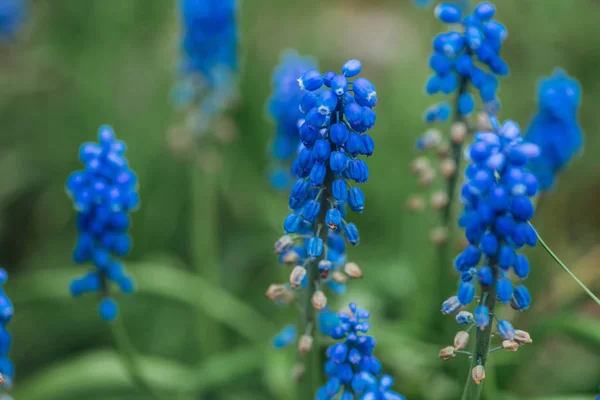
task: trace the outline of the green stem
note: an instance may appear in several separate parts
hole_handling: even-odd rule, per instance
[[[121,317],[118,317],[116,320],[109,324],[111,331],[118,353],[121,358],[124,365],[135,385],[143,390],[152,398],[159,400],[166,400],[170,397],[165,396],[148,384],[141,371],[140,365],[138,361],[136,352],[129,338]]]
[[[216,287],[221,287],[217,239],[218,231],[218,177],[214,171],[205,171],[201,168],[197,151],[195,156],[192,160],[190,175],[190,205],[191,209],[189,250],[192,264],[195,272],[203,278],[208,283]],[[202,311],[198,310],[197,326],[196,331],[202,359],[214,354],[222,347],[223,336],[220,331],[220,325]]]
[[[472,378],[471,373],[472,369],[479,365],[485,366],[490,350],[490,346],[493,324],[493,318],[490,318],[490,322],[483,331],[478,329],[476,333],[476,341],[465,386],[463,391],[462,400],[479,400],[483,384],[477,385]],[[480,298],[479,305],[484,305],[488,307],[490,314],[493,315],[496,302],[496,279],[498,274],[497,267],[497,260],[493,258],[488,260],[493,272],[493,284],[483,290]]]
[[[542,246],[548,253],[571,277],[596,303],[600,305],[600,299],[595,295],[591,291],[591,290],[586,287],[584,283],[577,278],[570,270],[559,258],[549,247],[541,237],[537,231],[530,222],[528,222],[531,227],[534,231],[539,241]]]

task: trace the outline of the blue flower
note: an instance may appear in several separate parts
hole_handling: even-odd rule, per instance
[[[212,122],[235,98],[237,94],[236,74],[238,67],[238,57],[237,52],[238,36],[236,16],[237,8],[237,0],[180,0],[180,10],[182,25],[182,59],[180,63],[181,80],[173,91],[172,98],[176,105],[191,109],[190,123],[192,131],[202,133],[210,127]]]
[[[574,79],[569,77],[565,71],[557,68],[550,77],[541,79],[538,84],[538,110],[532,120],[526,134],[527,140],[538,145],[541,150],[541,156],[531,163],[531,167],[537,178],[542,190],[550,189],[553,185],[556,176],[569,162],[572,158],[581,148],[583,144],[582,132],[577,119],[577,115],[580,104],[581,90],[579,83]]]
[[[341,324],[333,329],[327,334],[334,339],[342,341],[330,346],[326,352],[327,360],[325,364],[325,373],[328,379],[324,386],[318,389],[315,399],[320,400],[346,399],[385,400],[405,400],[404,397],[390,389],[393,384],[393,378],[388,375],[381,375],[381,363],[373,353],[376,342],[375,338],[366,334],[370,328],[368,320],[370,316],[368,311],[357,308],[356,304],[349,303],[350,314],[341,311],[338,315]]]
[[[0,42],[2,42],[13,38],[25,20],[26,8],[25,0],[2,0],[0,3]]]
[[[273,338],[272,342],[272,346],[278,349],[283,348],[288,346],[296,341],[297,333],[295,325],[287,325]]]
[[[98,133],[99,143],[85,143],[80,147],[79,158],[84,165],[84,169],[72,173],[67,180],[66,189],[73,202],[77,213],[77,229],[79,233],[76,245],[73,251],[73,261],[78,264],[92,263],[96,269],[71,282],[70,290],[73,296],[78,296],[88,292],[99,292],[103,298],[99,306],[99,313],[103,319],[110,321],[117,317],[117,304],[109,298],[110,292],[109,282],[113,282],[125,293],[131,293],[134,289],[132,278],[125,274],[122,264],[118,260],[130,251],[132,244],[131,239],[127,232],[130,224],[129,213],[135,210],[139,204],[137,176],[129,167],[125,156],[126,146],[124,142],[117,140],[113,131],[109,126],[102,126]]]
[[[267,103],[269,114],[276,124],[276,134],[271,144],[271,154],[279,163],[290,160],[297,154],[300,142],[299,137],[299,127],[303,121],[303,115],[300,102],[306,92],[299,87],[297,79],[309,70],[314,70],[316,64],[312,58],[300,56],[295,50],[287,50],[282,53],[280,63],[273,72],[272,83],[272,93]],[[316,102],[316,98],[308,97],[304,100],[314,104],[304,104],[305,107],[312,107]],[[289,182],[289,178],[285,185],[273,185],[278,189],[287,189]],[[287,175],[292,176],[287,171]]]
[[[435,16],[447,24],[453,24],[460,23],[462,27],[461,31],[453,30],[438,34],[433,41],[433,52],[429,60],[429,65],[434,73],[426,83],[426,92],[431,95],[441,92],[445,94],[450,94],[459,91],[459,98],[457,104],[458,112],[463,115],[469,115],[475,108],[474,99],[467,91],[469,82],[477,89],[489,112],[494,111],[498,104],[496,97],[496,91],[498,87],[498,76],[506,76],[509,71],[506,63],[499,54],[504,40],[507,36],[507,30],[503,25],[492,19],[495,13],[495,7],[489,2],[479,3],[471,14],[463,15],[466,8],[462,5],[448,2],[444,2],[437,5],[435,9]],[[432,122],[438,120],[445,120],[451,110],[445,108],[440,116],[430,111],[426,112],[425,117],[426,122]]]
[[[2,387],[7,389],[11,388],[14,378],[14,367],[8,356],[12,342],[12,338],[6,327],[10,321],[14,313],[14,309],[11,301],[0,286],[0,374],[4,380]],[[0,285],[4,285],[8,279],[8,275],[7,271],[0,267]]]
[[[528,308],[531,300],[528,292],[524,285],[515,290],[508,274],[512,270],[517,278],[525,279],[529,273],[530,267],[525,255],[515,253],[525,245],[534,246],[537,240],[536,233],[528,223],[534,213],[534,207],[530,197],[537,195],[538,185],[535,176],[527,170],[528,164],[540,155],[539,147],[521,138],[519,126],[513,121],[505,121],[500,127],[496,118],[491,116],[492,132],[476,132],[474,141],[466,151],[470,162],[466,170],[466,181],[461,190],[461,195],[464,209],[459,221],[460,226],[464,228],[466,237],[470,244],[455,260],[455,268],[461,275],[462,282],[459,288],[458,297],[451,297],[442,308],[449,313],[472,301],[475,289],[465,276],[477,276],[477,281],[484,291],[495,284],[497,300],[519,310]],[[487,309],[478,308],[475,313],[475,319],[479,327],[486,327],[489,322]]]

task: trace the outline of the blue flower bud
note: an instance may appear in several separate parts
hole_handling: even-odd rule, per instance
[[[514,271],[517,276],[522,279],[526,279],[529,274],[530,270],[530,265],[528,261],[526,256],[522,254],[520,254],[516,256],[516,260],[514,264]]]
[[[363,106],[373,107],[377,104],[377,100],[375,88],[371,82],[366,79],[362,78],[358,78],[353,84],[353,88],[355,95],[355,99],[357,103]]]
[[[449,314],[453,313],[459,309],[462,305],[459,300],[457,296],[452,296],[442,303],[442,313],[446,315]]]
[[[484,330],[489,324],[490,320],[489,310],[487,306],[480,305],[475,309],[474,313],[474,317],[476,325],[480,330]]]
[[[323,84],[323,78],[320,73],[316,70],[310,70],[306,72],[299,78],[297,80],[302,90],[314,91],[320,88]]]
[[[513,286],[509,279],[505,278],[501,278],[497,280],[496,288],[497,296],[500,301],[505,304],[509,302],[513,293]]]
[[[493,282],[494,281],[492,268],[488,266],[483,266],[478,270],[477,277],[478,281],[480,285],[485,287],[490,286]]]
[[[464,77],[468,77],[470,76],[474,66],[472,58],[467,54],[462,54],[456,59],[455,64],[455,69],[457,73]]]
[[[325,73],[323,77],[323,81],[325,86],[330,88],[331,86],[331,81],[335,76],[336,75],[335,72],[331,71],[329,71]]]
[[[345,148],[348,153],[354,157],[363,151],[363,143],[362,139],[360,135],[354,132],[351,132],[348,137]]]
[[[336,75],[331,81],[331,87],[333,91],[337,96],[341,96],[346,92],[348,85],[348,83],[346,77],[342,75]]]
[[[469,245],[457,258],[455,261],[456,270],[461,271],[466,271],[473,267],[476,267],[481,257],[481,253],[479,249],[473,245]]]
[[[366,131],[374,127],[376,120],[376,115],[374,111],[371,108],[367,107],[363,107],[363,116],[362,125],[364,125]]]
[[[495,234],[488,232],[484,233],[480,241],[480,248],[482,252],[488,256],[495,256],[499,249],[499,244],[498,239]]]
[[[519,220],[526,221],[532,218],[534,214],[534,208],[533,204],[529,198],[525,196],[513,196],[510,209],[512,214]]]
[[[467,271],[465,271],[461,273],[461,278],[460,278],[462,282],[468,282],[472,281],[473,277],[477,272],[477,269],[475,268],[471,268]]]
[[[521,310],[528,309],[530,305],[531,301],[531,297],[526,287],[521,285],[517,287],[514,291],[510,300],[510,306],[516,310]]]
[[[352,124],[358,124],[362,122],[363,116],[363,108],[359,104],[355,103],[348,103],[344,108],[344,114],[347,120]]]
[[[331,152],[331,143],[327,140],[320,139],[315,142],[312,153],[316,162],[320,162],[322,163],[326,161],[329,157]]]
[[[311,92],[307,92],[301,97],[299,108],[302,113],[306,114],[311,109],[316,106],[317,106],[317,96],[315,93]]]
[[[516,255],[513,249],[504,243],[501,247],[498,257],[498,266],[502,269],[506,271],[515,263],[516,259]]]
[[[443,22],[446,23],[455,23],[461,21],[461,11],[459,7],[453,4],[449,3],[441,3],[436,6],[435,11],[435,16]]]
[[[457,90],[458,84],[458,78],[456,74],[449,74],[441,78],[440,83],[440,89],[443,93],[448,94],[452,93]]]
[[[368,156],[371,156],[373,153],[375,145],[373,140],[371,136],[367,134],[362,134],[364,135],[361,135],[362,146],[361,150],[361,154]]]
[[[352,59],[354,60],[349,60],[343,64],[342,69],[342,71],[345,77],[349,78],[353,77],[357,75],[361,72],[362,66],[360,61],[358,60]]]
[[[333,181],[332,186],[332,195],[334,199],[340,203],[346,203],[348,199],[348,194],[346,180],[339,178]]]
[[[348,203],[351,209],[356,212],[362,212],[364,209],[364,195],[359,187],[352,187],[348,192]]]
[[[317,107],[314,107],[307,113],[305,123],[310,127],[316,130],[319,130],[325,121],[326,117],[326,116],[320,113]]]
[[[474,11],[474,15],[481,21],[485,21],[489,20],[493,17],[495,13],[495,9],[494,5],[487,1],[485,1],[480,3],[475,7]]]
[[[344,233],[347,241],[354,246],[358,245],[359,241],[359,234],[355,224],[351,223],[349,223],[344,225]]]
[[[295,342],[296,340],[297,334],[295,325],[288,325],[282,329],[273,339],[272,344],[273,347],[278,349],[283,348]]]
[[[504,187],[500,185],[493,185],[489,193],[488,201],[492,208],[498,212],[502,212],[508,210],[510,206],[510,198],[508,193]]]
[[[327,171],[327,169],[325,165],[320,163],[316,163],[313,167],[309,175],[311,184],[313,186],[319,186],[323,184]]]
[[[305,204],[303,208],[302,215],[305,220],[309,222],[314,222],[318,216],[319,215],[320,207],[320,203],[314,200],[310,200]]]
[[[347,140],[349,135],[349,131],[345,124],[341,123],[337,123],[331,125],[329,132],[329,137],[331,141],[335,144],[339,146],[344,146]]]
[[[472,51],[477,51],[483,42],[483,32],[478,28],[474,26],[468,26],[465,32],[465,39],[468,45]]]
[[[304,170],[309,170],[314,166],[315,162],[315,158],[313,155],[313,151],[312,151],[308,148],[303,148],[300,152],[298,158],[298,162],[300,167]]]
[[[301,221],[302,223],[302,218],[300,214],[298,213],[290,213],[286,218],[284,222],[284,231],[289,234],[290,233],[297,233],[300,227]]]
[[[492,20],[487,22],[483,26],[483,32],[487,39],[489,39],[501,42],[505,40],[508,34],[507,29],[500,23],[496,21]]]
[[[105,298],[101,300],[101,301],[98,307],[99,314],[101,318],[105,321],[113,321],[117,318],[118,308],[116,302],[110,298]]]
[[[510,322],[506,320],[500,320],[497,324],[497,328],[498,332],[504,340],[510,340],[510,341],[514,340],[515,330]]]
[[[459,287],[458,294],[458,298],[460,302],[463,306],[471,303],[474,297],[475,293],[475,286],[472,284],[468,282],[462,282]]]
[[[359,183],[363,183],[368,181],[369,175],[369,170],[367,164],[362,160],[356,159],[349,162],[348,167],[348,171],[350,178]]]
[[[461,115],[469,115],[474,109],[475,105],[473,97],[470,93],[464,92],[466,93],[462,93],[459,97],[458,104],[458,109]]]
[[[438,93],[441,89],[441,81],[440,77],[436,75],[433,75],[427,80],[425,88],[426,93],[432,95]]]
[[[312,237],[308,242],[307,248],[308,256],[312,259],[320,257],[322,254],[324,246],[324,244],[322,239],[318,237]]]
[[[317,103],[317,108],[319,113],[326,116],[331,114],[336,109],[338,102],[338,96],[332,90],[328,90],[323,92],[319,97]]]
[[[312,148],[312,147],[319,136],[318,130],[309,126],[310,125],[306,122],[301,125],[299,130],[301,142],[307,147]]]
[[[341,151],[332,151],[330,157],[330,167],[333,173],[337,175],[341,175],[346,169],[348,165],[349,160],[348,156]]]
[[[335,208],[331,208],[333,209],[329,209],[326,215],[325,223],[331,230],[335,231],[341,223],[342,221],[341,213]]]
[[[291,190],[290,194],[289,203],[289,207],[292,209],[296,209],[306,198],[308,194],[309,185],[307,181],[303,179],[298,179],[295,183]]]
[[[454,62],[450,58],[444,54],[440,52],[434,52],[430,57],[429,61],[429,65],[431,69],[435,71],[438,75],[442,76],[446,76],[447,74],[451,72],[454,66]]]

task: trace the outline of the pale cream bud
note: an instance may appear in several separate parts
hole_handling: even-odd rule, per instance
[[[360,268],[357,264],[353,262],[350,262],[345,264],[344,269],[345,274],[352,279],[357,279],[362,277],[362,272]]]
[[[467,345],[469,340],[469,333],[465,331],[460,331],[456,333],[454,340],[454,349],[456,350],[460,350],[464,349]]]
[[[444,143],[440,143],[436,148],[436,153],[438,157],[443,158],[447,158],[450,153],[450,147],[448,143],[442,142]]]
[[[319,290],[313,294],[312,299],[312,303],[313,307],[317,310],[321,310],[322,309],[326,306],[327,302],[327,298],[323,292]]]
[[[449,178],[455,175],[457,168],[456,162],[451,158],[445,158],[440,161],[440,171],[442,175],[446,178]]]
[[[485,370],[483,366],[479,365],[478,365],[472,369],[472,378],[474,382],[478,385],[485,379]]]
[[[297,252],[292,250],[285,253],[282,259],[283,263],[286,265],[295,265],[299,260],[299,256]]]
[[[291,372],[292,378],[294,382],[298,382],[304,375],[306,371],[306,369],[305,365],[301,363],[297,363],[292,367]]]
[[[432,229],[430,233],[430,239],[432,243],[436,246],[440,246],[446,243],[448,238],[448,230],[446,227],[440,226]]]
[[[467,133],[467,127],[465,123],[461,122],[454,122],[451,127],[450,134],[452,141],[457,144],[461,144],[465,141]]]
[[[453,346],[448,346],[440,350],[439,355],[443,360],[448,360],[455,357],[456,355],[455,350]]]
[[[492,127],[490,123],[489,116],[486,112],[479,112],[476,117],[476,126],[478,131],[491,131]]]
[[[508,340],[504,340],[502,343],[502,346],[505,350],[510,351],[516,352],[517,351],[519,347],[519,343],[518,343],[515,341]]]
[[[306,268],[303,266],[299,265],[299,266],[294,267],[290,275],[290,285],[294,288],[298,287],[301,283],[307,273]]]
[[[295,296],[293,292],[287,289],[285,285],[279,284],[271,284],[266,292],[266,296],[272,300],[277,302],[281,302],[285,304],[289,304],[294,300]]]
[[[533,343],[529,333],[525,331],[521,330],[515,330],[514,338],[514,342],[515,341],[521,345],[529,344]]]
[[[425,206],[425,202],[423,198],[422,197],[417,195],[412,195],[414,196],[409,197],[406,203],[406,207],[409,212],[414,213],[415,213],[419,212],[423,210]]]
[[[428,158],[424,156],[419,156],[412,161],[411,166],[411,171],[415,174],[419,174],[421,173],[428,168],[430,168],[430,163]]]
[[[431,207],[438,210],[444,208],[448,203],[449,199],[447,193],[443,191],[438,191],[434,193],[433,193],[431,197],[430,204],[431,202]]]
[[[440,143],[441,139],[441,132],[437,129],[428,129],[423,135],[425,148],[430,148],[435,147]]]
[[[347,282],[348,278],[348,276],[340,271],[335,271],[332,273],[332,277],[333,281],[339,284],[342,284]]]
[[[298,351],[300,356],[303,356],[308,353],[312,349],[313,341],[313,337],[308,335],[302,335],[299,340],[298,343]]]
[[[289,249],[293,246],[294,242],[290,235],[284,235],[277,240],[274,245],[274,251],[276,254],[280,254]]]
[[[426,188],[430,186],[433,182],[436,176],[436,172],[433,168],[429,167],[420,173],[419,182],[422,187]]]

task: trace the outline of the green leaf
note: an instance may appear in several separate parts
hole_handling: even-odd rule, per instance
[[[583,315],[560,315],[552,317],[552,319],[536,327],[536,331],[547,334],[548,333],[561,332],[568,335],[577,342],[586,344],[590,346],[600,348],[600,322],[598,319]]]
[[[126,270],[135,277],[138,292],[150,294],[184,303],[191,307],[199,307],[209,316],[234,330],[242,336],[252,341],[264,341],[264,337],[277,329],[272,322],[247,304],[226,291],[208,283],[199,276],[177,267],[177,262],[166,259],[162,261],[151,261],[127,264]],[[44,302],[62,300],[70,298],[68,287],[70,280],[77,275],[76,268],[69,267],[44,270],[29,274],[24,274],[12,280],[9,288],[9,294],[17,307],[25,307],[37,302]]]

